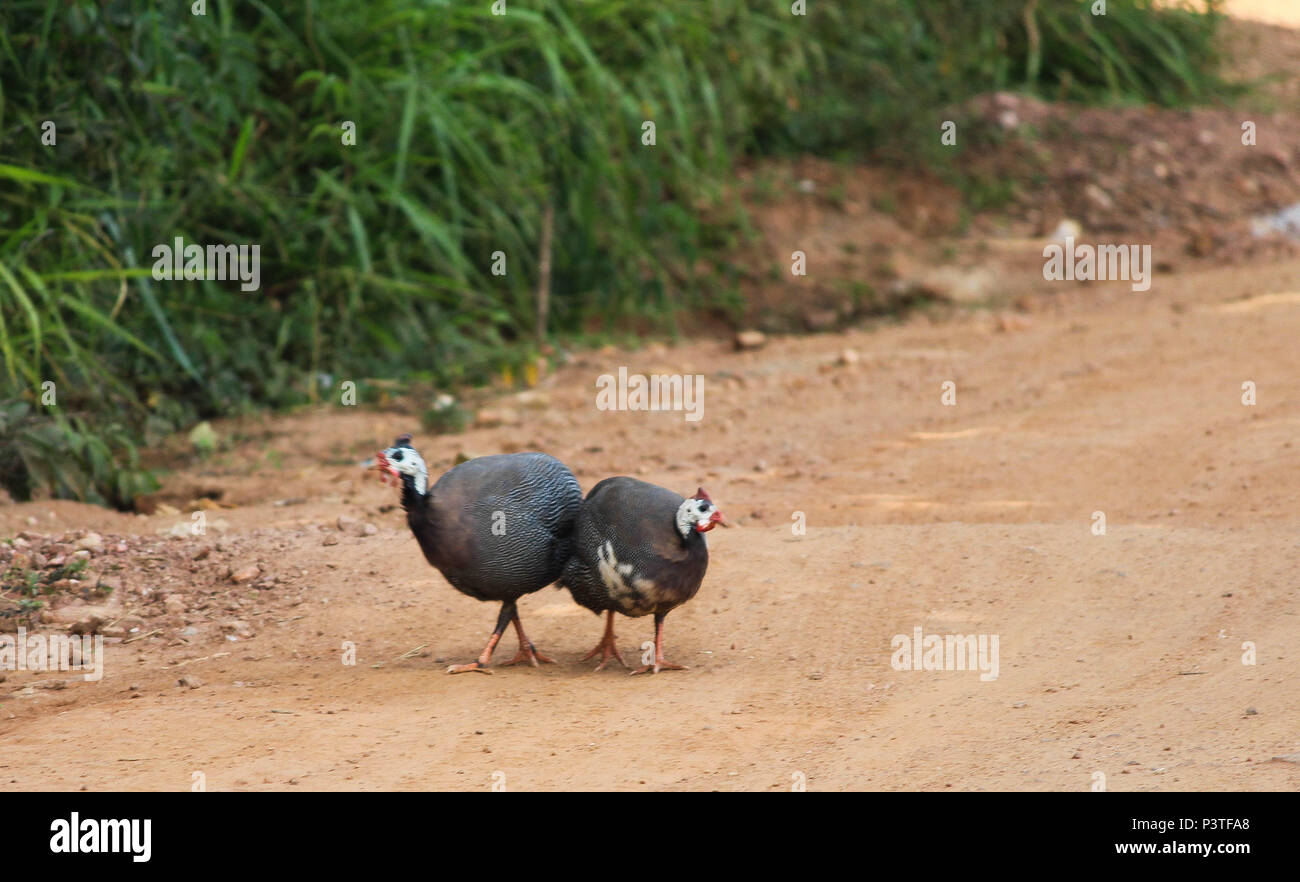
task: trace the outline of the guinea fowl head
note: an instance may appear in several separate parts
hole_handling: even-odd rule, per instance
[[[677,526],[684,538],[688,538],[692,531],[700,533],[707,532],[717,525],[731,527],[730,523],[716,506],[703,488],[698,488],[695,496],[684,500],[678,510],[676,518]]]
[[[423,495],[427,489],[428,471],[425,462],[411,444],[411,436],[405,433],[396,439],[393,447],[377,452],[375,468],[380,471],[381,480],[392,479],[395,483],[414,490],[418,495]]]

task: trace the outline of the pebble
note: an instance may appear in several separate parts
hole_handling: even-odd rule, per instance
[[[91,615],[81,619],[70,626],[69,631],[73,634],[81,636],[95,634],[106,620],[96,615]]]
[[[236,568],[231,568],[229,575],[230,580],[237,584],[240,584],[252,581],[262,574],[260,568],[255,564],[249,564]]]
[[[336,524],[339,531],[353,536],[362,537],[368,536],[376,534],[378,530],[376,526],[370,523],[361,521],[355,518],[347,516],[340,516],[337,520]]]

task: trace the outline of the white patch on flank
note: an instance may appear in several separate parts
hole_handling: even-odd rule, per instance
[[[627,564],[619,564],[610,541],[597,548],[598,568],[603,584],[618,598],[632,593],[632,589],[624,579],[624,574],[630,572],[631,566]]]
[[[654,582],[634,574],[634,565],[627,563],[620,563],[617,559],[610,540],[597,548],[598,568],[602,581],[621,610],[628,615],[643,615],[653,610],[657,601]]]

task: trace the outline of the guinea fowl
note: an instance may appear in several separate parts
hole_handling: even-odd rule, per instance
[[[662,646],[663,624],[667,613],[696,595],[707,569],[708,555],[704,534],[717,524],[730,525],[702,488],[689,500],[664,488],[629,477],[611,477],[596,484],[582,504],[574,534],[574,552],[564,569],[561,582],[581,605],[596,613],[607,612],[605,635],[584,660],[599,654],[603,657],[596,670],[603,669],[611,657],[627,668],[617,648],[613,626],[615,611],[631,617],[655,615],[654,660],[631,673],[685,669],[664,659]]]
[[[495,629],[476,662],[448,667],[448,674],[472,671],[492,673],[487,664],[508,623],[513,622],[519,642],[519,653],[507,664],[552,662],[527,639],[517,611],[517,599],[557,581],[571,552],[575,519],[582,502],[580,487],[572,472],[556,458],[537,452],[487,456],[468,460],[445,473],[428,489],[428,469],[407,434],[397,438],[393,446],[377,454],[375,467],[402,484],[401,500],[409,524],[426,558],[459,591],[477,599],[502,603]]]

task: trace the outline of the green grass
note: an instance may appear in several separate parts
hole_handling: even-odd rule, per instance
[[[523,370],[537,358],[536,313],[542,218],[555,211],[547,335],[577,338],[638,328],[679,335],[695,313],[740,310],[726,257],[749,228],[730,188],[738,159],[761,154],[892,155],[927,162],[937,110],[985,88],[1021,88],[1070,99],[1187,102],[1214,96],[1212,17],[1150,10],[1141,0],[1111,0],[1109,15],[1093,22],[1076,0],[1041,0],[1033,41],[1024,26],[1024,0],[879,0],[870,4],[810,3],[807,17],[792,16],[787,0],[529,0],[493,17],[490,3],[443,0],[208,0],[206,17],[191,16],[188,4],[145,0],[8,0],[0,6],[0,484],[22,499],[39,490],[123,507],[154,484],[137,464],[135,448],[205,418],[338,397],[341,382],[352,379],[363,402],[394,381],[444,390]],[[153,280],[153,248],[178,236],[199,244],[258,244],[262,288],[244,293],[234,282]],[[646,120],[657,126],[657,146],[640,143]],[[45,381],[55,383],[57,406],[41,404]],[[57,127],[56,145],[40,142],[47,120]],[[343,144],[344,122],[355,123],[356,145]],[[506,275],[491,272],[498,253],[505,256]]]

